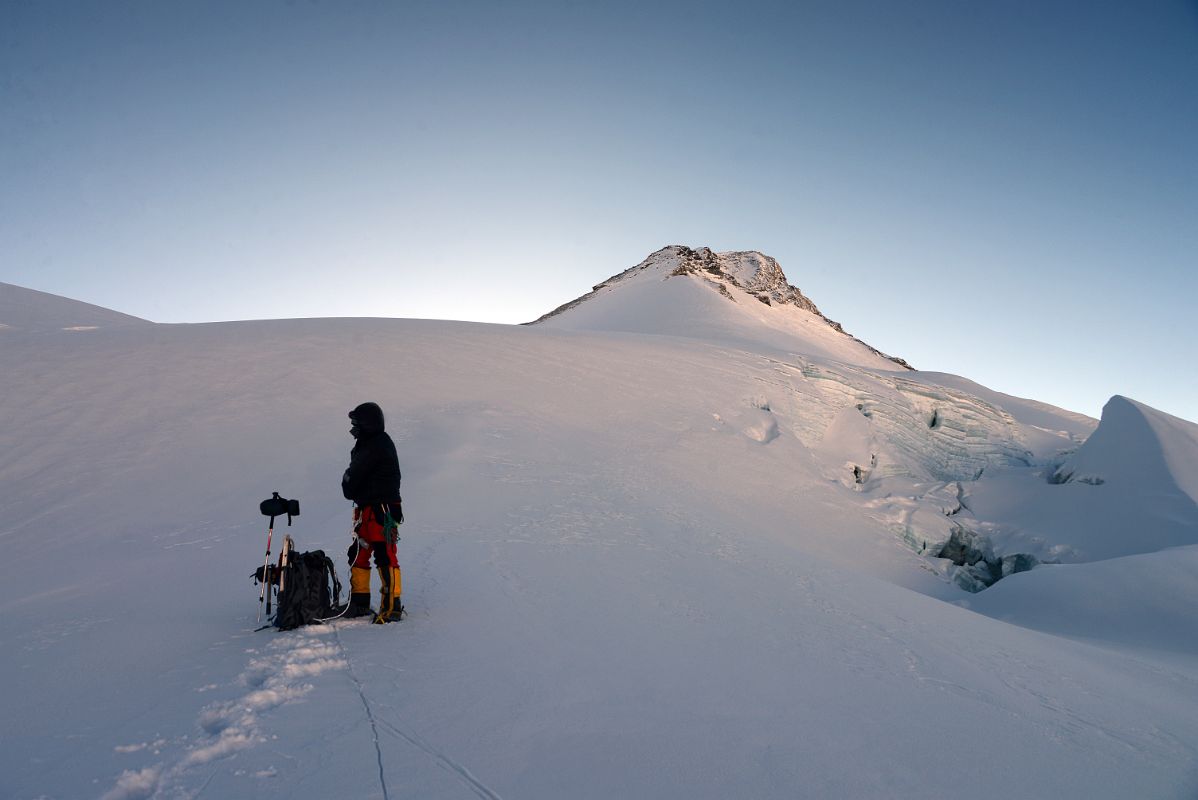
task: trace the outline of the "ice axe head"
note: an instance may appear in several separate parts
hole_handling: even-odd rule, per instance
[[[298,500],[280,497],[279,492],[274,492],[271,498],[263,501],[260,505],[260,510],[263,515],[270,517],[270,524],[273,529],[275,517],[287,515],[288,519],[288,525],[291,525],[292,517],[300,515],[300,510]]]

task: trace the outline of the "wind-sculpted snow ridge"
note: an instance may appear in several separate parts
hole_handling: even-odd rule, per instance
[[[1180,490],[1198,504],[1198,425],[1156,410],[1130,399],[1116,395],[1104,407],[1101,423],[1090,438],[1052,473],[1049,481],[1060,484],[1076,482],[1100,486],[1110,480],[1125,485],[1175,483]]]
[[[798,309],[811,315],[838,334],[881,359],[907,369],[913,369],[905,360],[888,355],[847,333],[840,324],[824,316],[817,306],[798,289],[790,284],[777,261],[771,257],[756,251],[737,251],[717,253],[706,247],[695,249],[686,246],[672,245],[655,252],[639,264],[593,287],[592,291],[546,314],[529,324],[533,325],[550,321],[616,289],[621,289],[645,280],[665,280],[687,276],[697,279],[731,303],[758,302],[781,312],[788,307]],[[794,321],[760,314],[749,308],[745,313],[769,323],[792,326]],[[660,313],[669,316],[670,309],[659,309]]]

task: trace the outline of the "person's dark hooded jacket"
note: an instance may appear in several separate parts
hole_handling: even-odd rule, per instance
[[[401,475],[395,445],[385,430],[383,412],[376,403],[363,403],[350,412],[351,433],[357,441],[351,451],[350,464],[343,476],[342,487],[344,496],[360,507],[382,503],[391,503],[400,500]]]

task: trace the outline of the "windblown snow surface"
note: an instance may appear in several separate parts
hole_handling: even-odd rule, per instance
[[[315,319],[188,325],[100,325],[85,333],[56,330],[52,313],[34,331],[0,330],[0,686],[0,796],[7,798],[1132,798],[1198,797],[1198,518],[1192,494],[1196,426],[1116,397],[1101,422],[985,389],[958,377],[906,370],[796,305],[767,305],[731,282],[669,271],[601,292],[653,310],[652,332],[634,331],[623,311],[607,327],[589,300],[531,327],[382,319]],[[382,627],[349,620],[287,632],[257,631],[258,593],[248,576],[263,559],[267,522],[256,506],[273,491],[301,500],[302,515],[274,532],[334,555],[344,581],[350,510],[338,487],[351,444],[346,411],[367,399],[381,404],[402,459],[406,521],[400,546],[408,620]],[[957,536],[1009,574],[1016,553],[1040,564],[981,589],[978,566],[935,557]]]

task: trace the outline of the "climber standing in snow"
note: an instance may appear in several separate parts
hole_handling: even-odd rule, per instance
[[[342,478],[343,495],[354,503],[353,518],[355,540],[348,550],[351,570],[351,597],[346,616],[355,617],[374,613],[370,607],[370,560],[372,555],[381,580],[379,609],[373,621],[383,623],[401,619],[403,612],[401,597],[401,575],[397,557],[398,527],[403,521],[400,491],[401,475],[395,445],[385,430],[383,411],[376,403],[366,402],[349,411],[350,432],[356,441],[351,451],[351,461]]]

